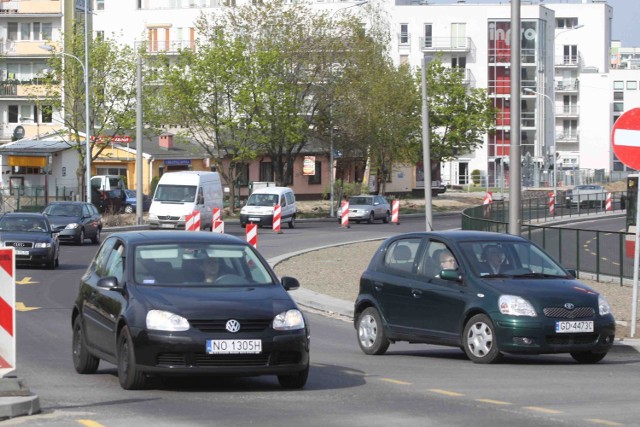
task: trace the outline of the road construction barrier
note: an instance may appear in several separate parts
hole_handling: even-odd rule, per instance
[[[349,202],[347,201],[343,201],[342,203],[341,218],[341,227],[349,227]]]
[[[391,222],[394,223],[399,224],[399,200],[396,199],[392,201],[392,211]]]
[[[492,196],[492,192],[487,192],[483,199],[483,217],[486,218],[490,218],[492,214],[491,210],[491,206],[493,202]]]
[[[605,209],[605,211],[612,211],[613,209],[613,202],[612,193],[610,192],[608,192],[606,196]]]
[[[213,222],[212,231],[212,232],[222,234],[224,234],[224,221],[216,220]]]
[[[273,231],[277,233],[282,233],[281,230],[281,206],[278,204],[274,206],[273,216],[272,227]]]
[[[13,248],[0,249],[0,376],[4,376],[16,369],[15,311],[15,261]]]
[[[220,208],[213,208],[212,213],[212,222],[218,221],[222,221],[221,212]]]
[[[554,193],[549,193],[549,212],[551,216],[554,216],[555,214],[555,198]]]
[[[246,241],[255,248],[257,248],[258,238],[257,232],[258,228],[257,224],[250,223],[246,225]]]
[[[185,217],[185,230],[190,231],[200,231],[201,224],[200,223],[200,212],[196,210],[197,211],[194,211],[190,214]]]

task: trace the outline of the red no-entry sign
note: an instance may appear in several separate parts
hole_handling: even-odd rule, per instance
[[[634,108],[622,114],[617,120],[613,126],[611,140],[614,152],[619,160],[627,166],[640,171],[640,108]]]

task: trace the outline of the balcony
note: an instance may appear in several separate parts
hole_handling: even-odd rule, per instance
[[[459,74],[460,74],[461,79],[463,84],[467,85],[468,87],[472,88],[476,87],[476,80],[474,75],[470,69],[462,68],[453,68],[451,69]]]
[[[561,134],[557,135],[556,140],[557,143],[567,143],[565,144],[574,143],[578,143],[579,141],[579,136],[577,132],[566,132]]]
[[[40,0],[16,0],[12,1],[0,1],[0,16],[5,15],[15,15],[13,14],[28,15],[62,14],[62,2],[59,0],[44,1]]]
[[[154,53],[177,54],[182,50],[195,50],[195,42],[192,40],[167,40],[165,41],[159,41],[151,42],[153,41],[137,42],[136,45],[136,49],[142,47],[146,49],[148,53]]]
[[[424,52],[471,52],[473,45],[471,38],[465,37],[422,37],[420,40],[420,46]]]
[[[579,56],[575,55],[562,55],[564,56],[555,57],[555,68],[575,68],[577,69],[580,65],[580,60]]]
[[[556,93],[564,93],[577,92],[578,90],[578,80],[576,79],[565,79],[567,80],[563,80],[556,82],[556,85],[555,89]]]
[[[556,117],[570,118],[574,118],[579,116],[579,107],[576,105],[563,105],[562,107],[556,110]]]

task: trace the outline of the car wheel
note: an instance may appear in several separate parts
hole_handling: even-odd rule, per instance
[[[94,237],[91,238],[92,243],[95,244],[99,244],[101,240],[101,229],[98,228]]]
[[[288,224],[288,226],[290,229],[294,229],[295,227],[295,216],[293,216],[292,215],[291,220]]]
[[[240,226],[243,228],[245,228],[247,224],[242,222],[241,221]]]
[[[300,389],[304,387],[307,381],[309,370],[309,365],[303,370],[291,375],[278,375],[278,381],[283,388],[290,389]]]
[[[83,327],[79,315],[74,322],[73,326],[72,353],[74,367],[77,373],[82,374],[94,374],[97,370],[100,359],[90,354],[87,349],[85,344]]]
[[[77,242],[78,245],[83,245],[84,243],[85,238],[85,234],[84,229],[81,229],[79,238]]]
[[[130,214],[134,212],[133,206],[129,204],[127,204],[124,208],[124,212],[128,214]]]
[[[371,212],[367,220],[368,225],[369,224],[372,224],[374,221],[374,214],[375,213]]]
[[[361,349],[365,354],[374,355],[381,355],[385,353],[391,343],[386,336],[382,322],[381,316],[375,308],[369,307],[362,312],[359,316],[357,326],[358,342]]]
[[[463,343],[465,352],[470,360],[476,363],[488,364],[497,361],[501,355],[499,351],[495,329],[491,320],[486,314],[479,314],[472,317],[467,323],[464,329]]]
[[[60,263],[59,262],[59,255],[57,255],[55,261],[55,266],[58,267],[59,267]]]
[[[54,270],[56,266],[56,259],[54,258],[47,262],[46,267],[47,269]]]
[[[387,224],[388,223],[390,222],[390,212],[388,211],[386,211],[385,216],[383,218],[383,223]]]
[[[599,353],[588,351],[581,352],[572,352],[570,353],[574,360],[582,364],[593,364],[601,361],[607,354],[607,352],[603,352]]]
[[[117,368],[119,381],[122,388],[126,390],[132,390],[144,388],[146,381],[145,374],[139,371],[136,366],[133,342],[129,329],[125,326],[121,331],[118,338],[117,359]]]

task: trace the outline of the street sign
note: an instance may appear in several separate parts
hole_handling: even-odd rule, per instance
[[[640,170],[640,108],[634,108],[622,114],[614,124],[612,131],[611,140],[614,152],[619,160],[628,167],[638,170]]]

